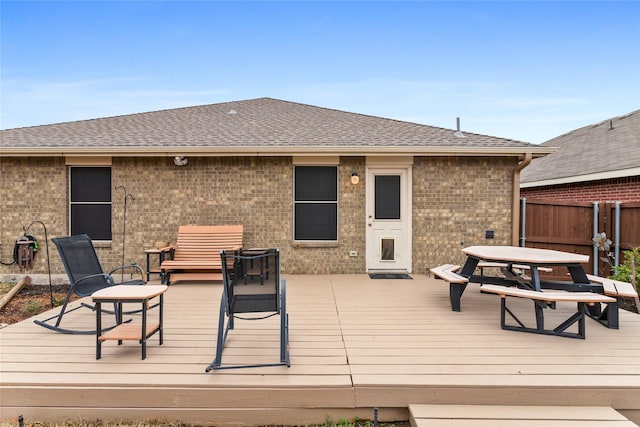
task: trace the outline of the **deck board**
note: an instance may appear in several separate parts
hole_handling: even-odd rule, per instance
[[[413,275],[414,280],[370,280],[367,275],[286,276],[290,335],[291,369],[282,366],[203,372],[214,356],[221,285],[183,282],[170,286],[165,296],[164,344],[160,346],[156,335],[147,342],[147,360],[140,360],[140,347],[134,340],[119,346],[114,342],[103,343],[101,360],[95,360],[95,336],[58,334],[26,321],[0,330],[0,420],[14,419],[20,414],[41,420],[61,421],[78,416],[106,419],[158,419],[236,425],[321,423],[327,418],[372,417],[372,407],[380,407],[380,420],[408,420],[408,404],[445,404],[575,406],[604,406],[640,416],[640,316],[621,311],[619,330],[611,330],[587,318],[586,340],[503,331],[499,325],[499,297],[479,293],[479,287],[470,284],[462,299],[462,312],[451,312],[447,286],[423,275]],[[230,332],[223,356],[223,364],[277,362],[279,355],[279,317],[258,321],[236,321],[236,329]],[[95,328],[95,314],[82,308],[64,319],[75,327]],[[548,310],[549,322],[560,319],[576,307],[558,304],[557,314]],[[514,311],[532,311],[528,301],[513,301]]]
[[[483,405],[410,405],[411,423],[416,427],[437,426],[441,427],[458,426],[492,426],[517,427],[540,426],[538,425],[563,427],[594,426],[629,427],[636,425],[624,416],[610,407],[559,406]]]

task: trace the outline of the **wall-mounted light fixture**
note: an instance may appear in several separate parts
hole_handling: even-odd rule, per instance
[[[360,179],[357,172],[355,171],[353,171],[350,178],[351,182],[352,185],[356,185],[359,183]]]
[[[175,156],[174,159],[174,164],[177,166],[183,166],[187,164],[188,163],[188,159],[186,157],[182,156]]]

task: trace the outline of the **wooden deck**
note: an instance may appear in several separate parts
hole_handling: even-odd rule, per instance
[[[58,334],[26,321],[0,330],[0,420],[12,421],[22,414],[26,422],[75,419],[102,420],[160,420],[219,425],[302,424],[357,417],[372,419],[374,406],[379,408],[379,420],[409,420],[408,404],[450,405],[569,406],[611,407],[640,424],[640,316],[622,311],[619,330],[608,329],[588,318],[585,340],[504,331],[499,328],[499,297],[480,293],[478,285],[470,285],[462,299],[462,312],[451,312],[446,283],[417,274],[413,280],[371,280],[366,275],[286,276],[290,335],[291,367],[269,367],[203,372],[214,356],[221,285],[183,282],[170,286],[165,296],[165,343],[159,347],[157,336],[151,337],[144,362],[137,342],[104,343],[101,360],[95,360],[95,336]],[[254,322],[237,321],[225,348],[223,363],[278,362],[278,317]],[[64,320],[91,330],[96,317],[87,309],[75,311]],[[528,301],[512,300],[510,306],[533,312]],[[576,307],[559,304],[557,311],[566,313]]]

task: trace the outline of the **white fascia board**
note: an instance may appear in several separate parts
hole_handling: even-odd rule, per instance
[[[567,184],[602,180],[609,179],[629,177],[636,176],[640,176],[640,167],[634,168],[620,170],[603,172],[567,177],[521,183],[520,188],[529,188]]]

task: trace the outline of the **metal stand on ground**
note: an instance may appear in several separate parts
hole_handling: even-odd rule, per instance
[[[126,231],[126,222],[127,202],[130,197],[132,201],[136,199],[132,194],[128,193],[126,188],[121,185],[115,187],[115,190],[121,189],[124,191],[123,226],[123,233],[122,256],[122,263],[121,265],[125,266],[125,253]],[[124,282],[124,269],[121,272],[121,282]]]
[[[34,224],[38,223],[43,227],[45,235],[45,243],[47,258],[47,265],[49,281],[50,301],[52,309],[54,307],[54,303],[52,285],[51,275],[50,262],[49,251],[48,240],[47,229],[44,223],[39,220],[35,220],[30,224],[26,227],[23,226],[24,234],[27,234],[29,230]]]

